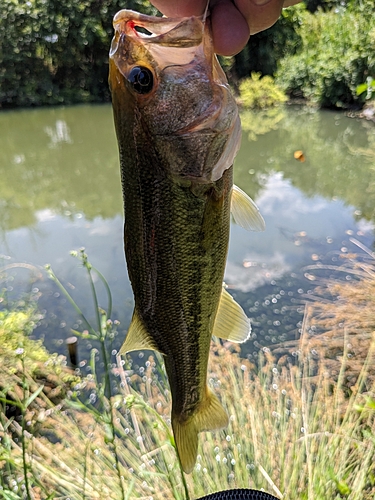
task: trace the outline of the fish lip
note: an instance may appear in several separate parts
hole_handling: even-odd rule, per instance
[[[116,13],[113,19],[113,23],[116,24],[124,20],[128,20],[131,18],[138,21],[142,23],[148,23],[156,25],[161,24],[179,24],[184,21],[190,19],[196,19],[202,22],[204,17],[203,15],[199,16],[172,17],[158,16],[154,16],[137,12],[130,9],[122,9]]]
[[[163,45],[183,47],[190,47],[198,45],[202,42],[205,22],[202,16],[196,16],[173,18],[151,16],[122,8],[114,17],[113,24],[115,31],[122,32],[129,36],[135,37],[145,43],[151,43]],[[135,29],[138,26],[147,29],[152,35],[141,33]],[[186,36],[182,37],[180,32],[186,32]]]

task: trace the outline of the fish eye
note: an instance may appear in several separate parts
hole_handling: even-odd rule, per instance
[[[134,66],[130,72],[127,79],[132,86],[135,91],[140,94],[146,94],[150,92],[153,87],[153,75],[151,71],[147,67],[139,66]]]

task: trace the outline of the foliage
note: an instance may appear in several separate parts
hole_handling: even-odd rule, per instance
[[[292,55],[297,51],[301,44],[301,36],[298,31],[302,24],[304,7],[303,4],[301,4],[283,10],[279,19],[271,28],[251,36],[247,44],[243,50],[235,56],[234,72],[237,78],[242,78],[247,76],[254,72],[259,72],[265,75],[274,75],[277,68],[278,61],[287,55]]]
[[[0,107],[100,101],[109,100],[108,81],[108,52],[113,30],[111,26],[113,15],[124,6],[120,0],[85,0],[77,2],[73,0],[38,0],[26,1],[1,0],[0,5]],[[150,10],[148,2],[141,0],[131,0],[126,6],[142,11]]]
[[[113,31],[111,24],[113,15],[125,5],[119,0],[85,0],[78,2],[74,0],[1,0],[0,5],[0,108],[22,106],[85,102],[101,102],[109,100],[108,77],[108,50]],[[274,75],[280,62],[279,80],[291,96],[301,96],[311,99],[324,106],[343,106],[364,102],[354,94],[356,86],[364,82],[374,68],[374,29],[371,23],[375,5],[372,0],[307,0],[307,7],[314,15],[309,13],[302,4],[283,10],[279,21],[269,29],[252,36],[243,51],[234,57],[221,60],[235,80],[245,77],[254,72],[260,72],[264,75]],[[157,13],[147,0],[128,0],[126,7],[148,13]]]
[[[271,107],[285,102],[287,98],[280,88],[275,84],[274,80],[271,76],[267,75],[262,78],[260,73],[252,72],[251,77],[242,80],[239,85],[239,91],[240,95],[239,100],[240,105],[246,108],[257,108],[262,109]]]
[[[325,11],[329,11],[336,8],[346,8],[351,1],[352,0],[349,0],[349,2],[345,0],[304,0],[306,7],[309,11],[313,13],[315,12],[319,9]]]
[[[65,360],[60,356],[48,353],[41,340],[34,340],[30,337],[36,327],[43,316],[37,309],[37,294],[31,294],[15,303],[7,303],[6,296],[1,297],[0,322],[0,390],[12,385],[15,379],[19,377],[21,371],[21,365],[25,364],[27,368],[22,371],[27,372],[27,377],[31,380],[42,379],[53,385],[55,378],[59,377],[61,387],[52,394],[62,396],[62,385],[73,383],[77,380],[71,373],[65,370]],[[7,280],[6,267],[0,270],[0,282]],[[19,264],[20,267],[26,267],[28,264]],[[17,264],[11,266],[17,267]]]
[[[328,11],[333,11],[343,10],[347,9],[353,11],[366,10],[369,14],[371,10],[374,10],[374,4],[372,0],[303,0],[307,8],[312,14],[319,10],[327,12]]]
[[[373,378],[368,377],[373,371],[374,342],[368,341],[366,348],[357,353],[351,351],[357,363],[351,363],[347,355],[348,343],[343,336],[340,343],[344,354],[335,360],[339,376],[330,377],[331,361],[324,356],[324,339],[321,345],[318,358],[306,340],[312,315],[306,315],[301,343],[294,349],[295,356],[289,353],[277,358],[266,348],[260,352],[258,367],[240,358],[236,349],[216,343],[212,346],[208,377],[212,390],[218,392],[230,416],[229,428],[220,433],[206,433],[201,436],[197,463],[191,475],[184,476],[176,459],[169,420],[171,402],[160,360],[151,356],[125,362],[111,351],[112,338],[116,333],[116,326],[98,305],[92,273],[96,272],[91,266],[83,250],[77,255],[89,275],[97,314],[97,323],[93,327],[86,319],[52,271],[47,271],[80,316],[87,331],[81,333],[100,340],[100,352],[92,350],[89,376],[80,380],[64,403],[57,406],[47,399],[48,411],[35,407],[32,413],[26,411],[31,398],[40,396],[40,389],[29,390],[26,382],[18,405],[24,409],[21,420],[11,418],[0,408],[0,486],[5,499],[69,497],[75,500],[81,498],[145,498],[182,500],[201,496],[220,489],[243,487],[267,490],[277,497],[292,500],[323,498],[347,498],[351,500],[372,500],[375,492],[375,410]],[[355,373],[355,383],[349,391],[345,376],[348,362]],[[361,307],[366,308],[371,332],[372,302],[361,301]],[[107,370],[102,380],[97,373],[97,365],[101,360]],[[345,309],[339,303],[340,325],[345,319]],[[331,325],[336,305],[332,302],[329,314]],[[366,279],[374,280],[374,272],[369,268]],[[324,302],[317,301],[311,308],[324,306]],[[109,291],[108,314],[112,308]],[[44,422],[40,428],[34,425],[35,421]]]
[[[258,120],[264,116],[264,112],[254,117],[254,124],[249,110],[244,112],[243,126],[244,134],[253,140],[255,135],[258,142],[257,148],[253,148],[251,142],[247,144],[244,139],[237,157],[237,167],[235,171],[235,182],[241,186],[251,186],[251,196],[256,199],[263,184],[261,180],[276,172],[309,197],[323,197],[328,200],[339,198],[347,206],[355,207],[355,218],[375,222],[375,132],[373,124],[364,120],[357,121],[358,128],[352,128],[350,119],[328,111],[319,111],[312,107],[293,106],[289,108],[287,113],[282,113],[283,107],[268,110],[264,125],[270,129],[263,128],[263,123],[258,124]],[[306,159],[306,163],[299,163],[294,158],[295,150],[302,150]],[[256,172],[249,180],[249,166]],[[275,144],[275,148],[270,148],[269,144]]]
[[[356,91],[357,95],[360,95],[366,92],[366,99],[371,99],[375,94],[375,79],[369,76],[366,80],[366,83],[361,83],[363,84],[358,85]]]
[[[35,327],[37,322],[40,318],[32,306],[24,307],[20,310],[14,310],[4,309],[0,311],[0,356],[7,360],[11,361],[18,348],[27,354],[29,367],[34,368],[36,363],[41,362],[45,362],[50,358],[47,352],[43,347],[41,341],[31,341],[28,337]]]
[[[355,104],[359,105],[363,102],[363,98],[359,98],[356,93],[357,86],[363,82],[367,76],[375,71],[375,54],[373,49],[375,42],[375,29],[373,25],[373,17],[364,10],[353,11],[349,9],[332,12],[324,12],[320,11],[315,14],[305,13],[302,27],[297,30],[303,40],[300,50],[294,55],[289,55],[282,59],[277,74],[277,83],[293,97],[303,97],[325,107],[347,107]]]

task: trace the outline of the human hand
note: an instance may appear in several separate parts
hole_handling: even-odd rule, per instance
[[[248,41],[249,36],[266,29],[273,25],[279,17],[283,7],[287,7],[297,3],[302,0],[210,0],[209,8],[211,16],[212,29],[215,52],[221,55],[233,55],[241,51]],[[207,4],[207,0],[151,0],[152,4],[168,17],[198,16],[203,14]]]

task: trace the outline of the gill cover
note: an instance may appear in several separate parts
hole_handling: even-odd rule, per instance
[[[148,16],[122,9],[114,18],[115,35],[110,49],[110,84],[115,107],[127,108],[128,115],[121,118],[128,121],[126,126],[132,128],[132,120],[148,132],[153,146],[160,159],[169,165],[170,172],[174,177],[208,183],[220,179],[226,169],[230,167],[239,148],[241,131],[238,110],[224,74],[213,51],[209,22],[196,17],[174,19]]]

